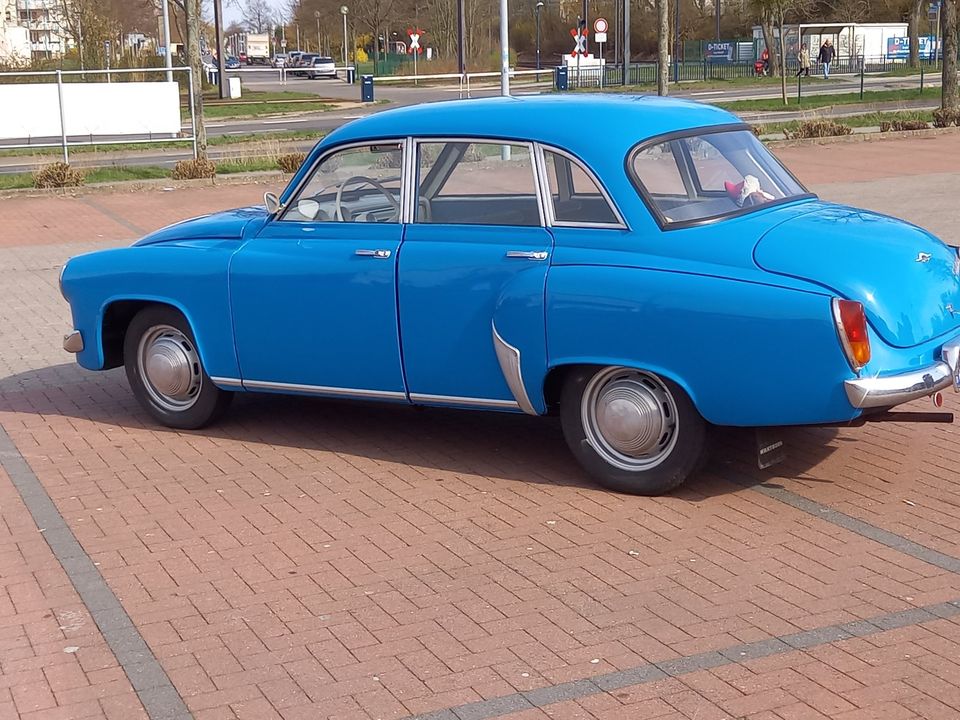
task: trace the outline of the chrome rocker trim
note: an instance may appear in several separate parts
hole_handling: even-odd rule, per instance
[[[437,404],[456,406],[483,407],[503,409],[517,409],[518,405],[515,401],[483,398],[437,395],[432,394],[410,393],[409,397],[412,403]]]
[[[261,390],[309,394],[322,396],[393,400],[406,400],[407,396],[402,392],[320,386],[302,384],[247,380],[242,380],[242,387],[248,390]],[[225,379],[219,378],[213,382]]]
[[[908,372],[889,376],[864,378],[848,380],[844,383],[847,396],[853,407],[860,409],[883,407],[892,407],[912,400],[931,395],[952,385],[954,376],[960,363],[960,340],[956,340],[944,345],[941,351],[942,360],[929,366]]]
[[[64,336],[63,343],[63,349],[68,352],[73,353],[78,353],[83,351],[84,347],[83,339],[80,331],[75,330],[69,334]]]
[[[492,326],[493,341],[496,354],[505,380],[516,401],[516,405],[526,414],[535,415],[539,414],[530,401],[523,382],[520,360],[520,350],[506,342],[498,332],[494,324]]]

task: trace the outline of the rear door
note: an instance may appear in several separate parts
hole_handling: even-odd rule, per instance
[[[539,391],[526,398],[522,387],[511,390],[496,351],[520,354],[522,367],[534,377],[542,377],[546,360],[544,320],[544,290],[553,244],[552,237],[544,225],[544,215],[531,144],[464,139],[444,141],[421,141],[417,145],[413,222],[406,227],[398,268],[398,292],[404,367],[410,399],[414,402],[540,411]]]

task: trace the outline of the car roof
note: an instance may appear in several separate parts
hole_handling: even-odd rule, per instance
[[[622,152],[642,141],[663,134],[695,128],[743,123],[736,115],[717,107],[693,101],[649,95],[585,93],[455,100],[424,104],[383,111],[347,124],[328,135],[321,146],[368,139],[414,136],[468,136],[531,140],[560,147],[585,156],[607,151]]]

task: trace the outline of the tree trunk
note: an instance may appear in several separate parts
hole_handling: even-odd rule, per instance
[[[773,29],[773,20],[771,16],[765,13],[761,19],[761,27],[764,40],[765,46],[769,55],[769,64],[770,72],[775,76],[779,75],[778,64],[778,57]]]
[[[960,108],[960,99],[958,93],[957,71],[958,45],[957,0],[943,0],[941,7],[941,28],[943,40],[942,93],[942,107],[955,110]]]
[[[669,44],[669,5],[668,0],[656,0],[656,5],[658,16],[658,64],[657,85],[658,95],[663,96],[668,95],[669,62],[668,58]]]
[[[784,106],[788,104],[786,81],[786,47],[784,29],[784,17],[782,13],[778,19],[779,39],[778,65],[780,70],[782,98]]]
[[[919,26],[921,11],[925,5],[924,0],[914,0],[910,12],[908,20],[909,60],[909,67],[914,68],[919,67]]]
[[[205,125],[203,119],[203,74],[200,43],[201,31],[201,5],[200,0],[187,0],[186,6],[187,24],[187,52],[193,78],[194,92],[194,133],[197,139],[197,147],[198,159],[207,160],[207,139]]]

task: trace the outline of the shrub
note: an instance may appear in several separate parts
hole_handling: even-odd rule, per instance
[[[34,175],[34,188],[53,188],[76,187],[84,184],[85,176],[83,171],[71,168],[67,163],[57,162],[40,168]]]
[[[818,121],[804,121],[792,132],[788,131],[784,131],[788,139],[796,139],[815,138],[850,135],[852,132],[852,128],[842,124],[826,120]]]
[[[960,111],[946,108],[939,108],[933,111],[933,125],[938,128],[943,128],[948,127],[952,124],[960,126]]]
[[[905,120],[882,121],[880,125],[880,132],[919,130],[928,129],[928,125],[925,121],[917,119],[909,119]]]
[[[200,159],[196,160],[182,160],[177,162],[172,173],[173,180],[183,180],[209,178],[215,177],[216,173],[216,165],[211,161],[207,159]]]
[[[283,173],[290,174],[296,173],[306,159],[306,153],[291,153],[282,155],[277,158],[277,164],[279,168]]]

